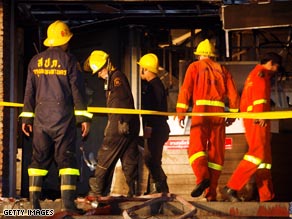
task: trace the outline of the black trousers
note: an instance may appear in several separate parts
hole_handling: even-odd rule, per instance
[[[76,137],[77,131],[75,123],[75,120],[71,119],[73,120],[64,121],[61,125],[52,127],[47,126],[44,124],[40,125],[36,122],[34,123],[33,132],[33,147],[32,162],[29,168],[43,169],[47,170],[53,161],[55,161],[59,169],[66,168],[74,168],[78,169],[76,157]]]
[[[98,152],[97,159],[98,161],[95,173],[96,187],[94,192],[98,195],[106,196],[109,191],[109,187],[111,186],[113,173],[116,165],[119,159],[121,160],[122,168],[124,174],[128,185],[137,180],[138,176],[138,159],[139,155],[138,146],[138,135],[133,136],[127,135],[119,135],[115,135],[105,136],[103,143],[101,147]]]
[[[152,132],[151,137],[147,139],[147,144],[144,145],[144,158],[145,164],[149,170],[150,175],[154,182],[160,182],[166,180],[167,177],[162,168],[162,157],[163,147],[166,141],[168,140],[170,131],[168,125],[164,125],[166,126],[152,127]]]

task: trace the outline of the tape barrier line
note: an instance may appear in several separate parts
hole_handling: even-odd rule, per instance
[[[266,119],[283,119],[292,118],[292,111],[274,111],[270,112],[250,113],[245,112],[231,113],[227,112],[217,113],[206,113],[190,112],[184,113],[168,112],[164,112],[145,110],[132,109],[114,108],[92,107],[88,107],[88,111],[92,113],[107,113],[128,114],[134,114],[153,115],[174,116],[213,116],[229,118],[242,118],[259,119],[257,118]]]
[[[23,104],[19,103],[5,102],[0,102],[0,106],[16,107],[23,107]]]
[[[165,112],[146,110],[133,109],[119,108],[96,107],[89,107],[88,106],[87,111],[91,113],[102,113],[125,114],[130,114],[151,115],[174,116],[214,116],[228,118],[242,118],[259,119],[257,118],[264,119],[287,119],[292,118],[292,111],[273,111],[269,112],[249,113],[245,112],[231,113],[227,112],[217,113],[207,113],[189,112],[183,113],[169,112]],[[19,103],[4,102],[0,102],[0,106],[15,107],[23,107],[23,104]]]

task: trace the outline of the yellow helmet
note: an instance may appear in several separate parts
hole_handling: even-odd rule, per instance
[[[48,47],[53,46],[60,46],[66,44],[70,40],[73,35],[70,30],[68,26],[63,22],[59,20],[58,20],[48,26],[47,33],[47,37],[44,41],[44,45]]]
[[[89,66],[92,71],[93,75],[94,74],[99,71],[100,71],[103,66],[105,66],[106,62],[108,61],[109,55],[105,52],[101,50],[94,50],[88,58],[87,61],[85,61],[85,66],[87,62]],[[85,71],[86,69],[84,65],[84,67]]]
[[[193,53],[196,55],[200,55],[213,57],[216,56],[215,52],[215,48],[213,44],[207,39],[205,39],[205,40],[199,43],[195,52]]]
[[[147,69],[152,72],[157,74],[158,73],[158,69],[159,65],[157,56],[156,55],[152,53],[149,53],[140,58],[139,62],[137,62],[140,66]]]

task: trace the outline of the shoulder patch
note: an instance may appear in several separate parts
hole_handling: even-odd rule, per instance
[[[118,77],[114,79],[114,87],[117,87],[122,85],[122,81],[120,77]]]

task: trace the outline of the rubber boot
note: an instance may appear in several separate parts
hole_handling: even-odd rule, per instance
[[[43,180],[43,177],[41,176],[29,176],[29,193],[31,208],[34,209],[41,209],[40,202],[39,200],[41,192]]]
[[[61,190],[62,208],[61,206],[62,211],[67,211],[73,213],[79,214],[81,215],[85,213],[85,211],[76,207],[75,201],[76,195],[76,186],[77,176],[75,175],[61,175]]]

